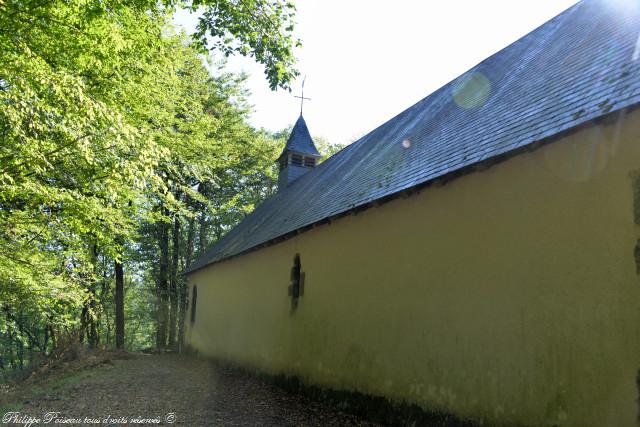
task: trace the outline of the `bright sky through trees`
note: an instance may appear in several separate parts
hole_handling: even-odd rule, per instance
[[[271,92],[259,66],[245,58],[232,58],[228,64],[233,71],[244,70],[251,75],[248,86],[252,93],[250,98],[255,110],[251,118],[253,125],[273,130],[279,130],[293,123],[299,113],[299,100],[292,97],[298,94],[302,78],[306,74],[305,96],[312,99],[304,105],[305,118],[313,134],[325,136],[331,143],[350,143],[469,69],[479,62],[521,37],[572,5],[576,0],[497,0],[475,1],[468,0],[444,1],[396,0],[392,2],[379,0],[298,0],[296,33],[302,40],[304,46],[296,51],[301,78],[294,85],[293,95],[283,91]],[[175,22],[190,31],[196,22],[195,16],[179,10]]]

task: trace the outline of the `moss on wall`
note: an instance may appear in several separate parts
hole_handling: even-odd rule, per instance
[[[538,149],[448,183],[332,222],[280,243],[200,270],[189,276],[190,285],[198,284],[198,308],[196,321],[188,330],[188,342],[203,354],[259,369],[272,375],[297,376],[303,383],[325,388],[385,397],[433,411],[497,425],[637,426],[636,374],[640,365],[640,287],[633,250],[640,235],[636,221],[631,172],[640,168],[640,112],[634,111],[611,123],[586,128]],[[293,315],[288,291],[294,254],[300,254],[306,287]]]

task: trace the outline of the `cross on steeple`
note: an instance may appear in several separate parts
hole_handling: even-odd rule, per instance
[[[293,96],[301,99],[301,106],[300,113],[302,116],[303,108],[303,103],[305,99],[308,100],[312,100],[309,98],[305,98],[304,95],[304,85],[306,78],[306,76],[305,76],[302,83],[301,96]]]

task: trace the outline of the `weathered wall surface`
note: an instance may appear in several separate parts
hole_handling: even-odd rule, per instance
[[[640,231],[634,222],[631,172],[640,168],[640,111],[636,110],[614,123],[586,128],[551,144],[451,182],[324,225],[286,241],[200,270],[189,277],[190,285],[198,284],[197,320],[188,331],[188,342],[205,354],[234,361],[274,373],[294,374],[313,384],[385,396],[491,423],[576,426],[636,426],[638,409],[636,379],[640,363],[640,282],[633,253]],[[306,285],[296,313],[291,313],[287,288],[295,254],[300,254]]]

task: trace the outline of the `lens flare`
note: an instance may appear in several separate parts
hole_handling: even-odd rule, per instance
[[[484,105],[487,101],[491,92],[491,84],[488,78],[480,72],[476,71],[460,78],[453,85],[452,90],[452,94],[454,101],[459,107],[467,109],[476,108]]]
[[[627,15],[631,13],[638,13],[640,10],[640,5],[638,0],[604,0],[604,5],[613,12],[620,15]]]
[[[602,7],[604,7],[617,27],[622,28],[626,27],[630,29],[637,29],[637,17],[640,13],[640,0],[601,0]],[[632,18],[636,16],[636,19]]]

